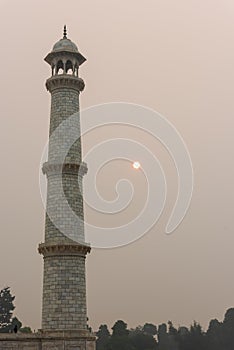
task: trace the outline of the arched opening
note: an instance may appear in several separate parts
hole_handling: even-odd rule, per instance
[[[71,61],[69,59],[66,63],[66,69],[65,70],[67,74],[71,74],[72,76],[73,72],[73,65]]]
[[[58,61],[56,68],[56,74],[63,74],[64,66],[63,68],[63,63],[60,59],[60,61]]]

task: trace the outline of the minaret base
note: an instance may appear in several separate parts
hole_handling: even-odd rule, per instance
[[[41,331],[41,332],[29,334],[0,334],[0,350],[95,350],[95,342],[96,340],[94,335],[88,331],[81,331],[51,332],[45,332]]]

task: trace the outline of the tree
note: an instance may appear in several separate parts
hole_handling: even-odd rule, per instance
[[[227,325],[233,327],[234,323],[234,308],[231,308],[227,310],[224,317],[224,325]]]
[[[234,326],[234,308],[231,308],[226,311],[223,323],[222,332],[223,343],[224,345],[225,350],[232,350],[234,347],[234,332],[233,334]]]
[[[150,323],[145,323],[145,325],[143,327],[143,332],[149,335],[152,335],[153,336],[157,334],[157,327],[154,325]]]
[[[96,334],[97,338],[96,344],[97,350],[105,350],[108,343],[110,339],[110,333],[108,329],[107,325],[100,325],[99,329]]]
[[[168,321],[168,334],[171,336],[176,336],[178,332],[177,330],[173,325],[172,321]]]
[[[158,326],[158,337],[159,341],[163,342],[166,337],[167,339],[167,325],[164,323]]]
[[[140,332],[133,334],[131,337],[131,342],[135,349],[138,350],[153,350],[157,348],[157,344],[155,339],[154,339],[152,335],[150,335],[145,333]]]
[[[9,286],[0,291],[0,332],[2,333],[9,332],[12,322],[12,318],[13,310],[15,309],[15,305],[14,307],[13,302],[15,298],[15,296],[13,296],[12,297]]]
[[[206,338],[204,333],[200,324],[195,321],[194,322],[190,328],[190,333],[188,338],[189,342],[189,350],[197,350],[197,349],[201,350],[205,350],[207,349],[206,342]]]
[[[129,330],[127,329],[127,325],[124,321],[120,320],[118,320],[114,325],[112,328],[113,331],[110,340],[107,345],[106,349],[109,350],[136,350],[130,339],[129,334]]]
[[[126,336],[130,333],[129,332],[127,329],[127,325],[124,321],[120,320],[118,320],[114,325],[112,328],[113,331],[112,336]]]
[[[178,331],[173,325],[172,321],[168,321],[168,337],[169,349],[173,349],[175,350],[179,349],[178,338]]]
[[[208,347],[209,350],[218,350],[223,348],[223,340],[224,342],[222,331],[223,333],[223,324],[216,319],[214,319],[210,321],[208,329],[206,335]]]
[[[189,348],[189,340],[190,342],[189,336],[190,338],[190,333],[188,328],[184,326],[180,326],[178,330],[177,339],[179,345],[179,349],[182,350],[188,350]]]
[[[137,350],[153,350],[157,348],[157,343],[152,334],[150,334],[144,331],[144,327],[139,326],[130,331],[129,337],[131,341],[131,343],[134,347]],[[155,328],[154,331],[150,327],[146,329],[151,330],[154,334],[155,330]]]
[[[159,349],[162,350],[168,350],[169,348],[169,339],[167,331],[167,325],[164,323],[158,326],[158,339]]]

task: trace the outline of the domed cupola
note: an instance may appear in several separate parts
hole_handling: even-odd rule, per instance
[[[63,38],[58,41],[53,47],[52,51],[44,58],[46,62],[51,65],[52,71],[52,76],[60,74],[69,74],[78,77],[78,72],[79,66],[83,64],[87,60],[79,51],[75,43],[74,43],[69,39],[67,37],[67,29],[65,24],[64,29]]]

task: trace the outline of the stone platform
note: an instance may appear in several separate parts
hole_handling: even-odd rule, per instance
[[[0,350],[95,350],[95,336],[88,331],[68,331],[64,332],[41,332],[29,334],[0,334]]]

